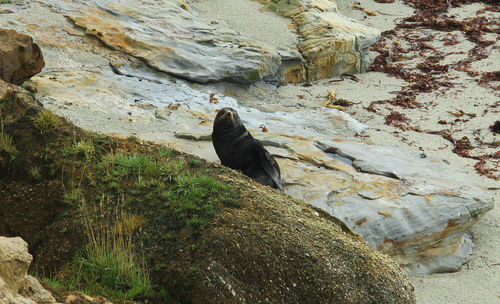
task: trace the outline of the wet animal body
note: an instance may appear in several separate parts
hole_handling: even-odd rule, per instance
[[[214,122],[212,137],[213,144],[216,152],[223,165],[240,171],[261,184],[269,186],[283,191],[280,169],[276,161],[264,147],[262,143],[254,138],[246,129],[241,121],[237,112],[231,108],[223,108],[218,113]]]

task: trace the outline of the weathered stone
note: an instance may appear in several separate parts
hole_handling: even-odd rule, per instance
[[[229,212],[214,225],[214,232],[206,238],[207,258],[200,270],[202,279],[196,284],[195,290],[206,302],[213,303],[259,303],[264,302],[279,303],[369,303],[373,301],[379,303],[410,303],[414,301],[405,285],[400,286],[394,285],[394,269],[385,267],[386,261],[380,256],[369,256],[365,253],[366,247],[354,240],[349,240],[338,234],[335,227],[339,222],[325,213],[309,209],[286,200],[277,199],[279,206],[274,203],[277,192],[261,192],[262,187],[251,188],[252,197],[258,198],[254,205],[247,210]],[[313,290],[302,282],[305,277],[314,282],[315,286]],[[402,294],[394,295],[396,288],[401,288]],[[260,265],[263,261],[266,265],[263,269]],[[358,281],[353,289],[351,283]],[[262,250],[270,253],[261,255]],[[262,276],[261,271],[266,272],[266,276]]]
[[[307,78],[306,68],[304,59],[301,54],[297,50],[291,49],[278,49],[278,53],[281,57],[282,63],[280,67],[280,74],[282,74],[284,83],[293,83],[305,81]]]
[[[13,30],[0,29],[0,79],[19,85],[34,75],[40,72],[45,65],[41,51],[38,45],[34,43],[31,37],[17,32]]]
[[[268,10],[284,16],[291,16],[310,10],[315,10],[325,12],[338,12],[338,7],[336,1],[330,0],[298,0],[294,1],[284,0],[256,0],[265,5],[263,6]]]
[[[364,72],[373,60],[369,50],[372,44],[376,42],[380,36],[380,31],[363,25],[356,21],[339,14],[336,2],[325,0],[302,0],[296,1],[269,0],[262,1],[267,9],[292,19],[301,40],[297,46],[305,61],[302,66],[308,72],[304,79],[299,77],[303,74],[298,65],[290,69],[285,75],[286,82],[308,81],[326,78],[347,73],[357,73]]]
[[[333,116],[336,111],[322,112],[323,118],[315,117],[312,111],[300,114],[275,112],[271,114],[261,113],[242,107],[230,105],[237,108],[246,124],[250,126],[252,134],[269,147],[276,147],[271,151],[277,158],[283,173],[286,193],[305,200],[344,220],[352,229],[363,235],[366,241],[374,247],[390,255],[412,273],[429,273],[455,270],[469,259],[472,249],[470,237],[465,231],[492,207],[492,199],[484,195],[480,185],[474,183],[466,174],[452,170],[449,165],[439,160],[423,159],[417,154],[395,147],[381,146],[340,136],[364,130],[349,125],[347,116]],[[177,115],[173,111],[168,120],[175,130],[182,130],[177,138],[201,140],[210,136],[210,125],[194,129],[190,128],[200,120],[201,113],[195,115],[188,113]],[[194,149],[190,141],[177,143],[177,147],[212,160],[217,160],[211,151],[210,143],[197,142],[198,150]],[[205,110],[192,101],[190,106],[206,113],[211,111],[204,104]],[[269,132],[263,132],[257,128],[264,121]],[[338,126],[328,129],[334,122]],[[229,105],[222,101],[221,107]],[[212,114],[206,119],[214,119]]]
[[[7,238],[0,235],[0,278],[2,278],[7,288],[11,293],[16,294],[19,290],[26,278],[28,268],[32,260],[32,256],[28,252],[28,245],[24,240],[19,237],[13,238]]]
[[[327,195],[326,204],[321,207],[342,219],[354,230],[363,235],[365,240],[374,247],[392,256],[404,267],[412,273],[426,273],[452,271],[458,268],[469,259],[472,252],[472,240],[466,231],[480,219],[482,215],[493,208],[493,200],[486,196],[480,185],[473,182],[465,173],[452,171],[448,165],[442,161],[433,159],[423,159],[417,154],[395,147],[368,145],[364,143],[355,143],[347,142],[331,142],[319,145],[323,151],[345,157],[352,161],[352,166],[359,172],[372,174],[371,181],[367,182],[360,177],[350,185]],[[356,189],[358,182],[367,183],[360,189]],[[357,222],[364,217],[368,220],[364,223]],[[340,205],[335,205],[339,201],[344,203]],[[378,174],[381,178],[373,178]]]
[[[105,298],[101,296],[93,297],[91,297],[82,293],[73,293],[67,296],[66,297],[64,303],[67,304],[111,304],[113,303],[109,301]]]
[[[56,303],[55,299],[50,292],[45,289],[38,281],[37,279],[32,276],[28,275],[27,276],[21,287],[20,292],[23,296],[27,297],[33,300],[39,304],[43,304]]]
[[[245,37],[230,29],[214,24],[204,24],[189,10],[183,9],[187,5],[170,1],[148,2],[138,6],[136,2],[131,0],[101,1],[88,1],[83,5],[76,2],[69,3],[55,0],[50,2],[55,6],[69,13],[69,17],[77,26],[85,29],[87,34],[93,35],[110,47],[144,60],[152,67],[170,74],[202,83],[226,79],[232,81],[250,83],[267,76],[276,77],[281,62],[280,57],[275,50],[255,40]]]
[[[309,80],[326,78],[347,73],[355,73],[364,72],[371,63],[373,59],[369,53],[369,49],[373,43],[377,41],[380,35],[380,31],[360,24],[354,20],[345,17],[333,12],[315,12],[307,11],[293,17],[294,22],[298,28],[298,32],[302,37],[298,47],[300,51],[306,60],[309,74],[307,75]]]
[[[28,245],[21,237],[9,238],[0,236],[0,303],[11,304],[42,304],[55,303],[56,301],[48,291],[44,289],[36,279],[26,274],[33,257],[28,252]]]

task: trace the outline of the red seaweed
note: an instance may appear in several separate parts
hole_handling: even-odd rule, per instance
[[[395,29],[383,32],[380,40],[372,46],[372,50],[379,53],[369,70],[385,73],[404,80],[408,83],[396,95],[393,99],[372,101],[366,110],[379,114],[377,107],[385,104],[410,109],[419,108],[424,105],[416,101],[418,94],[439,91],[435,94],[444,94],[446,89],[457,85],[448,74],[451,69],[464,72],[480,85],[484,87],[499,90],[500,72],[477,72],[471,69],[471,63],[487,58],[495,41],[487,40],[482,37],[487,33],[498,33],[499,21],[480,15],[487,11],[500,12],[500,7],[495,0],[405,0],[406,4],[415,8],[415,15],[403,19],[397,24]],[[466,135],[458,139],[454,138],[449,130],[439,131],[423,130],[416,126],[412,126],[409,118],[398,112],[391,110],[390,114],[386,115],[385,123],[396,127],[400,129],[439,135],[453,143],[453,152],[463,157],[477,159],[475,169],[480,174],[494,179],[500,178],[493,173],[499,165],[500,152],[491,154],[474,155],[470,152],[479,147],[491,146],[481,140],[479,129],[475,131],[474,144]],[[475,44],[469,51],[466,58],[453,65],[439,63],[449,54],[464,54],[464,52],[457,51],[444,54],[426,42],[435,40],[436,32],[445,33],[445,37],[441,39],[444,46],[453,46],[459,43],[455,31],[463,34],[467,40]],[[477,11],[476,15],[460,20],[446,14],[450,7],[456,7],[475,2],[482,2],[487,4],[485,8]],[[400,62],[419,57],[426,58],[414,67],[404,65]],[[456,118],[451,124],[466,122],[470,119]],[[498,121],[489,128],[494,132],[500,128]],[[483,114],[496,110],[497,103],[490,110],[486,109]],[[471,119],[477,115],[470,113],[463,113]],[[428,33],[419,29],[429,29],[435,31]]]

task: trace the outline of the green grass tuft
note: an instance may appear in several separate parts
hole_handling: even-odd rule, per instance
[[[192,234],[196,234],[196,232],[202,229],[207,225],[219,206],[219,204],[235,201],[235,194],[230,187],[215,179],[209,176],[203,175],[199,176],[179,176],[176,184],[171,188],[170,202],[176,221],[177,228],[186,228]]]
[[[195,167],[200,167],[202,165],[202,161],[198,159],[193,158],[191,159],[190,159],[188,163],[189,163],[190,166]]]
[[[157,164],[147,156],[134,154],[130,155],[122,154],[123,153],[118,153],[114,155],[109,154],[104,156],[101,162],[101,168],[110,176],[118,177],[122,177],[130,175],[152,175],[159,174],[161,170]]]
[[[131,300],[138,296],[148,297],[153,295],[153,287],[145,266],[145,262],[139,259],[127,248],[110,244],[95,244],[88,245],[83,254],[75,259],[73,267],[76,271],[74,280],[80,284],[83,283],[88,294],[100,294],[111,299],[115,299]]]
[[[32,176],[36,181],[40,181],[42,178],[42,176],[40,172],[40,168],[36,166],[35,166],[31,168],[30,172]]]
[[[41,110],[36,116],[32,118],[33,125],[43,134],[53,130],[54,129],[58,127],[62,124],[62,119],[50,111],[48,110]]]
[[[16,152],[16,150],[13,144],[12,143],[12,137],[8,134],[4,133],[3,130],[0,133],[0,152],[2,151],[12,154]]]
[[[134,243],[134,235],[139,228],[147,222],[143,216],[127,213],[119,208],[111,213],[105,211],[104,205],[111,203],[110,197],[101,196],[100,207],[94,206],[94,211],[86,205],[85,199],[82,197],[80,201],[80,208],[86,223],[88,239],[88,243],[80,254],[75,256],[70,266],[72,272],[61,280],[52,280],[54,285],[59,288],[63,286],[69,290],[81,290],[86,294],[94,296],[101,295],[114,302],[122,303],[137,297],[146,298],[156,296],[149,274],[144,255],[141,250],[136,250]],[[95,213],[102,214],[100,218],[96,219],[91,215]],[[117,206],[120,206],[124,198],[118,200]]]
[[[17,151],[12,143],[12,138],[9,134],[8,135],[4,129],[4,124],[3,120],[1,116],[1,111],[0,114],[0,152],[5,152],[11,154],[13,154]]]
[[[169,148],[162,147],[160,151],[159,155],[164,158],[170,158],[173,153],[173,150],[171,149],[167,149]]]
[[[90,142],[84,139],[74,144],[74,152],[76,153],[80,153],[85,156],[86,159],[89,160],[91,159],[95,152],[95,150],[94,145]]]

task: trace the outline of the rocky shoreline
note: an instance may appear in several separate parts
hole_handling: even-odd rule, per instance
[[[290,21],[268,12],[253,12],[288,25],[300,38],[291,35],[286,50],[272,44],[272,34],[265,42],[219,29],[232,24],[231,18],[223,21],[224,10],[199,11],[206,2],[168,2],[159,10],[152,6],[137,14],[122,10],[110,2],[89,2],[100,14],[90,16],[86,8],[70,1],[31,2],[15,3],[0,25],[34,35],[46,57],[47,67],[25,87],[36,90],[36,97],[48,108],[89,130],[162,142],[212,161],[218,161],[208,141],[215,109],[225,106],[236,107],[256,137],[265,143],[283,168],[286,193],[309,202],[343,220],[372,246],[390,255],[411,273],[420,274],[457,270],[472,257],[472,240],[467,230],[492,208],[498,193],[498,181],[475,175],[475,161],[455,154],[443,130],[436,130],[443,118],[459,115],[450,129],[453,142],[461,136],[471,138],[469,126],[481,124],[483,142],[495,142],[495,135],[487,130],[496,112],[494,90],[475,83],[460,88],[414,95],[415,105],[434,100],[425,107],[396,108],[391,100],[400,100],[409,79],[396,79],[376,71],[352,76],[352,72],[364,71],[375,56],[367,50],[378,38],[379,31],[391,29],[399,18],[413,15],[413,10],[399,1],[393,4],[381,4],[366,0],[356,4],[319,6],[322,1],[303,1],[299,6],[279,8],[279,15],[292,17]],[[194,37],[194,41],[213,50],[198,51],[211,59],[221,58],[221,63],[212,60],[214,69],[209,71],[201,64],[205,59],[183,51],[194,49],[183,44],[186,37]],[[496,66],[487,63],[499,54],[494,44],[487,46],[488,55],[471,68],[476,70],[488,67],[494,71]],[[224,57],[242,61],[232,53],[235,49],[255,67],[234,65],[237,73],[223,74],[232,70]],[[449,13],[459,16],[484,9],[486,5],[470,4]],[[172,53],[186,61],[176,67],[180,62],[160,54],[167,45],[177,45]],[[169,25],[154,20],[163,14],[176,14],[183,17]],[[467,82],[467,71],[445,72],[459,84]],[[321,106],[333,92],[339,104],[336,109]],[[456,98],[479,98],[478,105],[454,104]],[[493,232],[498,212],[495,208],[485,217]],[[331,24],[332,14],[354,18]],[[352,46],[352,39],[368,44],[345,49],[338,41]],[[399,62],[409,69],[419,65],[408,58]],[[499,250],[492,250],[487,265],[495,264]],[[182,42],[167,40],[157,41],[154,32]],[[279,82],[307,81],[305,84],[276,85]],[[151,18],[152,27],[145,26],[141,18]],[[485,165],[493,169],[499,164],[493,159]],[[482,12],[491,18],[496,12],[486,9]],[[404,145],[403,149],[373,143]],[[486,155],[492,150],[485,146],[478,148]],[[391,44],[404,46],[403,37]],[[360,38],[360,32],[369,33],[369,38]],[[218,79],[221,83],[197,84]],[[462,58],[451,56],[449,60],[461,62]],[[230,4],[218,0],[215,7]],[[246,27],[247,35],[252,36],[252,27]],[[185,25],[195,20],[196,28]],[[157,70],[181,77],[177,79]],[[363,52],[353,56],[352,49]],[[132,16],[136,22],[125,21]],[[430,132],[418,132],[425,127]],[[347,110],[350,116],[337,109]],[[220,63],[225,69],[216,68]],[[334,53],[346,49],[346,53]]]

